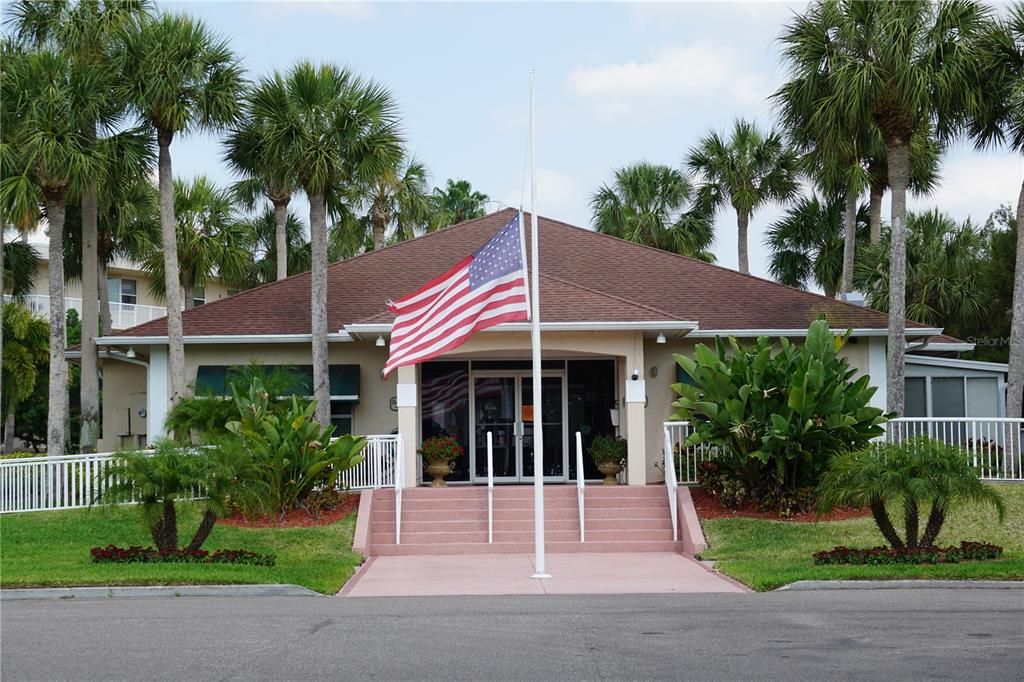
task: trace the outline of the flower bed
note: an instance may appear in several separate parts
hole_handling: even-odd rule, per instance
[[[258,553],[242,549],[220,549],[211,553],[203,549],[195,550],[183,549],[164,551],[159,551],[151,547],[132,546],[124,548],[113,545],[102,547],[92,547],[91,552],[93,563],[196,563],[219,564],[225,563],[264,566],[273,566],[276,562],[275,555]]]
[[[738,509],[730,509],[723,506],[717,497],[700,487],[695,487],[690,489],[695,508],[700,519],[705,520],[725,518],[748,518],[807,523],[819,521],[837,521],[857,518],[870,517],[870,510],[866,508],[837,508],[826,514],[820,515],[815,512],[794,513],[789,515],[785,515],[776,511],[767,511],[760,509],[755,502],[748,500],[744,501]]]
[[[973,561],[997,559],[1002,557],[1003,548],[994,544],[964,541],[957,547],[924,547],[909,549],[894,549],[887,547],[878,547],[870,549],[856,549],[839,546],[831,550],[818,552],[813,555],[815,564],[820,565],[837,565],[841,564],[864,565],[957,563],[964,561]]]

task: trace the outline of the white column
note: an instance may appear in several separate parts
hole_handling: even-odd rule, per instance
[[[870,385],[878,387],[869,404],[874,407],[886,410],[888,373],[887,368],[886,337],[868,337],[868,373],[870,377]]]
[[[645,411],[647,398],[646,391],[643,340],[642,333],[635,332],[632,354],[627,355],[625,369],[625,389],[624,393],[627,448],[627,464],[626,479],[627,485],[645,485],[647,465],[646,448],[646,432]],[[638,379],[633,380],[634,372]]]
[[[415,487],[418,482],[418,458],[416,451],[420,444],[419,430],[420,426],[418,404],[417,365],[398,367],[397,372],[396,399],[398,411],[398,428],[403,440],[405,450],[404,455],[404,487]]]
[[[149,364],[147,372],[147,405],[146,410],[147,442],[152,443],[158,439],[166,437],[165,422],[169,405],[168,374],[168,361],[167,348],[163,346],[151,346],[149,350]]]

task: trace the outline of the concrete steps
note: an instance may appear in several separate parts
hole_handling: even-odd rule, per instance
[[[395,544],[395,490],[374,490],[368,527],[368,555],[423,555],[530,553],[534,551],[533,486],[498,486],[494,490],[494,543],[487,543],[487,487],[414,488],[403,491],[401,544]],[[681,552],[683,543],[672,540],[672,526],[665,488],[661,486],[587,486],[585,493],[585,542],[580,543],[577,490],[574,485],[547,485],[545,489],[545,538],[547,551],[553,553],[594,552]]]

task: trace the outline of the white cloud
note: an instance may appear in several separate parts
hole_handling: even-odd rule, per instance
[[[590,99],[605,115],[614,116],[647,111],[672,110],[657,104],[685,98],[692,102],[698,98],[705,103],[725,101],[745,106],[764,105],[765,99],[772,91],[769,74],[750,69],[749,60],[744,59],[732,48],[703,41],[697,41],[687,46],[669,46],[654,50],[647,59],[592,66],[576,66],[567,76],[567,87],[572,93]]]
[[[948,157],[944,160],[941,171],[942,180],[939,186],[930,196],[909,200],[910,209],[923,209],[936,207],[951,214],[961,220],[969,216],[976,222],[983,222],[1001,203],[1015,206],[1024,176],[1024,161],[1019,154],[1004,153],[983,155],[968,152],[966,156]]]
[[[537,211],[540,215],[582,226],[589,225],[589,210],[587,206],[587,199],[576,180],[568,174],[545,168],[539,168],[537,174]],[[508,191],[501,195],[506,205],[518,208],[522,196],[524,209],[529,210],[530,198],[529,177],[524,192],[518,188]]]

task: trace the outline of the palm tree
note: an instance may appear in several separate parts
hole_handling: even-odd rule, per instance
[[[979,148],[1000,142],[1016,153],[1024,153],[1024,2],[1015,2],[1009,9],[1004,21],[993,27],[984,40],[985,73],[989,75],[985,90],[988,96],[981,100],[980,110],[973,113],[970,123],[970,131]],[[1017,236],[1015,273],[1010,333],[1009,366],[1007,385],[1007,417],[1021,417],[1024,404],[1024,182],[1023,180],[1016,207]]]
[[[398,163],[402,153],[401,142],[397,134],[396,108],[390,92],[371,81],[365,81],[349,71],[327,64],[321,65],[300,61],[284,75],[277,73],[262,79],[252,93],[251,114],[255,124],[265,129],[269,155],[279,160],[297,177],[310,202],[312,356],[317,419],[324,428],[329,423],[330,411],[327,346],[327,203],[329,195],[351,196],[354,188],[367,183]]]
[[[944,146],[936,139],[930,126],[912,135],[909,147],[909,172],[907,189],[914,197],[922,197],[931,193],[940,181],[940,164]],[[870,219],[870,238],[872,243],[877,243],[881,240],[882,226],[882,203],[885,193],[890,187],[888,172],[888,165],[884,143],[877,138],[870,147],[865,162],[870,193],[869,209]]]
[[[124,113],[124,103],[115,96],[115,85],[118,79],[114,56],[124,30],[150,14],[151,3],[146,0],[135,2],[117,2],[110,0],[91,2],[37,2],[30,0],[20,0],[10,9],[9,20],[22,43],[33,47],[50,46],[90,72],[90,95],[102,101],[90,114],[91,118],[82,116],[79,122],[83,133],[95,146],[106,143],[99,137]],[[105,180],[100,173],[86,181],[80,191],[81,213],[82,307],[81,370],[81,424],[80,445],[83,452],[94,452],[99,430],[99,380],[97,347],[99,291],[97,253],[98,188]],[[78,116],[87,112],[72,112]]]
[[[968,221],[960,224],[936,209],[918,214],[909,214],[907,224],[906,261],[906,286],[907,317],[923,323],[941,326],[966,325],[978,320],[987,308],[989,295],[979,276],[979,264],[985,253],[985,236]],[[882,241],[864,248],[856,268],[856,282],[860,290],[867,292],[868,306],[885,311],[890,298],[890,280],[886,266],[889,259],[890,235],[884,231]]]
[[[120,95],[140,118],[156,132],[159,151],[159,215],[161,231],[161,246],[164,258],[164,285],[167,303],[168,359],[171,404],[176,403],[186,392],[187,382],[185,373],[176,230],[170,147],[176,135],[199,130],[215,130],[235,123],[240,115],[243,84],[241,67],[226,42],[214,36],[201,21],[184,14],[161,13],[124,34]]]
[[[187,183],[178,179],[173,182],[175,211],[177,226],[176,250],[178,257],[178,285],[184,293],[186,310],[195,307],[195,289],[203,287],[215,276],[230,286],[243,286],[252,260],[251,232],[236,218],[231,192],[217,187],[206,176],[200,176]],[[154,295],[167,299],[163,252],[156,250],[143,260],[142,266],[152,277],[151,289]]]
[[[384,245],[389,229],[395,241],[407,240],[428,229],[436,223],[435,205],[428,187],[428,172],[426,166],[419,160],[402,158],[396,163],[385,168],[362,188],[363,201],[367,205],[369,222],[372,228],[372,244],[375,251]]]
[[[830,199],[822,199],[815,195],[801,199],[788,208],[784,216],[769,228],[765,242],[771,251],[769,271],[773,278],[788,286],[805,289],[812,285],[821,288],[828,297],[835,297],[841,286],[845,254],[845,199],[840,195],[835,195]],[[862,246],[867,240],[869,228],[867,206],[861,203],[855,214],[857,243]]]
[[[41,195],[49,228],[49,283],[50,327],[49,400],[47,435],[47,453],[53,457],[64,454],[68,414],[68,373],[65,355],[66,335],[63,259],[63,234],[67,204],[71,194],[97,176],[104,164],[92,137],[80,126],[83,120],[101,120],[107,105],[106,97],[91,86],[97,81],[96,70],[92,65],[68,59],[66,55],[49,47],[42,47],[29,53],[5,50],[5,67],[0,75],[0,98],[9,102],[3,107],[4,149],[0,155],[5,161],[5,175],[0,184],[0,194],[6,207],[26,207]],[[26,211],[11,208],[12,213],[22,214]]]
[[[278,219],[276,207],[270,206],[260,214],[243,222],[242,225],[248,234],[247,239],[252,249],[253,255],[248,265],[248,272],[245,277],[244,287],[249,288],[275,281],[278,273],[277,242],[277,223]],[[310,267],[310,255],[305,235],[305,227],[294,212],[288,211],[285,222],[287,265],[286,275],[290,276],[308,271]]]
[[[2,252],[3,275],[2,284],[3,293],[11,296],[16,299],[21,299],[32,291],[36,273],[36,268],[39,261],[38,253],[30,244],[20,241],[2,243]]]
[[[434,187],[434,195],[437,209],[439,213],[439,221],[437,227],[442,228],[483,216],[486,212],[485,203],[490,200],[486,194],[473,190],[469,181],[448,179],[445,188]]]
[[[769,201],[784,201],[794,196],[798,187],[798,156],[784,144],[781,135],[774,131],[764,134],[751,122],[737,118],[728,139],[713,131],[703,138],[687,155],[686,164],[692,172],[701,176],[703,181],[697,201],[701,209],[712,213],[727,203],[736,210],[738,233],[738,264],[740,272],[749,275],[748,240],[748,227],[750,218],[755,211]]]
[[[906,237],[906,199],[910,169],[910,145],[915,135],[932,126],[940,142],[950,138],[961,128],[972,103],[981,100],[984,67],[978,41],[990,24],[991,10],[972,0],[941,0],[938,4],[921,0],[887,0],[876,2],[854,2],[846,0],[819,0],[787,27],[782,39],[792,72],[808,83],[825,82],[824,87],[809,87],[803,109],[811,112],[813,129],[836,136],[837,142],[860,122],[870,121],[880,134],[886,150],[888,179],[892,189],[889,322],[887,402],[889,410],[902,415],[904,404]]]
[[[590,203],[593,214],[593,223],[597,231],[634,242],[711,262],[715,259],[708,249],[714,238],[711,216],[696,210],[692,204],[695,192],[689,177],[681,171],[665,166],[642,161],[616,170],[614,183],[610,186],[606,184],[593,194]]]
[[[48,324],[46,320],[34,317],[26,307],[14,302],[3,305],[4,344],[2,348],[3,359],[2,372],[2,408],[4,431],[3,450],[9,452],[13,449],[14,427],[14,417],[17,406],[34,392],[40,367],[46,363],[48,356]]]
[[[237,198],[247,210],[255,210],[260,199],[265,198],[272,206],[274,219],[273,252],[276,258],[276,280],[284,279],[292,273],[290,266],[289,204],[293,195],[301,187],[291,169],[269,154],[270,143],[266,138],[268,129],[250,115],[253,99],[266,97],[266,93],[247,93],[242,122],[231,129],[226,137],[224,158],[232,169],[243,178],[233,187]]]

